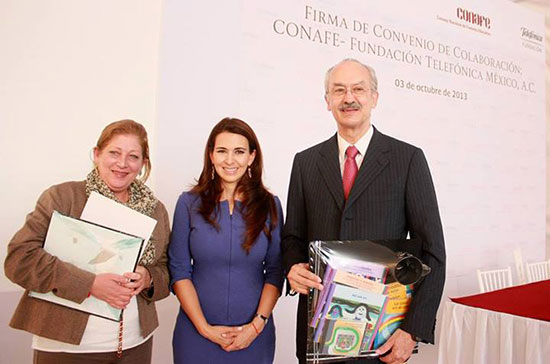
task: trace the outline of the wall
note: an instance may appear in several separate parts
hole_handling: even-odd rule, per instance
[[[549,201],[550,195],[550,168],[548,168],[550,160],[550,135],[548,132],[548,122],[550,119],[550,62],[550,3],[546,0],[515,0],[518,4],[534,10],[545,15],[546,30],[545,34],[546,50],[546,72],[545,76],[546,90],[546,118],[547,122],[546,145],[546,157],[547,161],[546,178],[546,250],[545,259],[550,259],[550,205]]]
[[[0,251],[0,261],[4,261],[7,242],[24,221],[25,215],[32,210],[39,194],[50,185],[69,180],[83,180],[92,166],[90,153],[103,127],[111,121],[129,118],[142,122],[149,131],[153,150],[152,160],[154,165],[156,147],[155,142],[156,97],[158,66],[158,55],[162,1],[140,0],[78,0],[47,0],[43,1],[21,0],[0,0],[0,43],[3,47],[0,62],[0,156],[3,165],[0,171],[0,184],[3,188],[0,198],[0,239],[3,247]],[[30,335],[8,328],[7,323],[21,293],[20,288],[8,281],[1,273],[0,278],[0,299],[4,308],[0,314],[1,344],[0,363],[30,362]]]
[[[159,155],[158,172],[162,177],[157,184],[159,196],[173,207],[177,197],[201,172],[204,143],[213,125],[225,115],[236,116],[250,123],[258,135],[265,155],[266,183],[285,205],[287,185],[294,154],[329,137],[335,130],[334,121],[323,101],[323,76],[326,68],[345,57],[354,57],[369,63],[377,70],[380,94],[377,107],[373,112],[373,123],[381,131],[421,147],[425,151],[436,187],[445,234],[448,255],[447,276],[444,298],[477,293],[476,269],[490,269],[514,264],[512,250],[521,245],[525,260],[537,260],[544,254],[545,228],[545,173],[544,54],[539,44],[536,51],[523,44],[521,26],[531,27],[538,34],[544,34],[543,16],[501,0],[446,2],[423,0],[402,4],[398,9],[385,2],[338,0],[279,1],[275,8],[269,0],[250,2],[242,0],[229,3],[204,2],[193,6],[195,16],[188,18],[188,7],[182,2],[167,2],[162,24],[163,30],[160,64],[158,120]],[[531,93],[488,82],[492,69],[456,56],[443,54],[441,45],[514,63],[522,72],[497,72],[536,84],[536,91]],[[275,310],[278,339],[276,362],[284,363],[293,361],[293,336],[287,335],[293,321],[292,303],[286,298],[280,300]],[[419,58],[418,62],[409,62],[352,47],[350,39],[357,39],[391,50],[402,50]],[[457,6],[490,16],[492,27],[486,31],[457,19]],[[459,75],[428,64],[431,57],[481,71],[483,78]],[[447,98],[399,86],[399,81],[459,91],[465,98]],[[389,31],[431,41],[436,47],[412,46],[391,36]],[[412,362],[434,362],[436,346],[424,346]],[[320,37],[300,35],[299,28],[321,33]],[[328,33],[331,37],[326,42],[322,36]],[[358,23],[365,27],[356,32]]]

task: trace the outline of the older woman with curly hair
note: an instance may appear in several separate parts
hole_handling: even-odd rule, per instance
[[[150,172],[151,166],[146,129],[140,124],[131,120],[122,120],[110,124],[104,129],[94,149],[94,167],[84,181],[67,182],[50,187],[39,198],[34,211],[28,215],[24,225],[15,235],[9,244],[5,265],[6,276],[15,283],[26,289],[10,323],[11,327],[24,330],[33,334],[34,363],[42,364],[59,363],[83,364],[88,363],[141,363],[146,364],[151,362],[153,330],[159,325],[154,302],[167,296],[169,279],[166,253],[169,236],[169,221],[165,207],[144,183]],[[75,218],[80,217],[89,195],[93,191],[157,220],[157,224],[135,271],[120,275],[109,273],[95,274],[79,268],[48,253],[43,246],[53,210]],[[124,309],[123,320],[115,322],[80,311],[29,296],[29,291],[52,292],[59,297],[78,303],[82,302],[91,295],[118,309]]]

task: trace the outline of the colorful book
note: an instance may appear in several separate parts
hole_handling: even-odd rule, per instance
[[[334,283],[330,283],[328,287],[324,286],[327,293],[324,305],[322,306],[322,310],[315,329],[314,334],[314,339],[313,337],[314,342],[319,342],[322,331],[323,333],[323,328],[326,316],[330,306],[330,302],[336,285]]]
[[[326,299],[329,293],[329,288],[333,278],[336,271],[330,264],[327,264],[322,284],[325,286],[325,289],[320,292],[315,308],[315,310],[310,322],[310,327],[316,327],[318,324],[320,317],[321,319],[321,314],[326,302]]]
[[[321,348],[321,353],[328,354],[337,355],[354,356],[358,355],[361,345],[365,327],[367,321],[330,320],[332,321],[327,326],[329,329],[326,333],[325,339]]]
[[[405,286],[396,282],[388,285],[387,294],[388,298],[385,310],[382,317],[379,329],[373,344],[373,349],[376,349],[385,343],[388,339],[400,326],[402,321],[403,321],[411,301],[413,288],[412,286]]]
[[[358,274],[369,278],[374,281],[384,283],[386,279],[388,273],[388,269],[385,265],[377,263],[369,262],[348,258],[343,261],[339,261],[336,258],[332,266],[337,269],[341,269],[348,272]]]
[[[384,292],[385,286],[380,282],[384,282],[387,274],[387,268],[383,265],[367,262],[357,261],[359,260],[348,259],[345,266],[336,260],[331,264],[327,264],[323,280],[323,284],[326,288],[320,294],[315,306],[314,312],[309,323],[310,327],[317,327],[322,316],[323,309],[327,310],[325,307],[330,290],[330,287],[333,281],[353,287],[380,294]]]
[[[364,329],[361,348],[371,345],[374,338],[373,335],[378,327],[381,314],[383,312],[386,300],[386,295],[374,293],[336,283],[332,283],[330,289],[322,316],[316,329],[314,337],[314,341],[319,342],[323,328],[327,320],[337,320],[351,322],[364,322]]]
[[[334,282],[357,288],[366,291],[379,294],[384,294],[386,290],[386,285],[375,281],[370,278],[360,274],[356,273],[349,272],[342,269],[338,269],[333,276],[334,276],[332,280]]]

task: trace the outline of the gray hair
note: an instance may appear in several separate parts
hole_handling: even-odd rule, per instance
[[[343,63],[348,62],[354,62],[362,66],[369,72],[370,76],[370,87],[373,92],[377,92],[378,86],[378,82],[377,77],[375,71],[372,67],[365,64],[353,58],[346,58],[331,67],[326,71],[325,76],[325,95],[328,94],[329,79],[333,69]]]

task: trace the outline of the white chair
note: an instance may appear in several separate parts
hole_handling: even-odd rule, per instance
[[[525,272],[524,263],[523,263],[521,247],[519,247],[515,249],[513,253],[515,262],[517,276],[518,280],[517,279],[518,284],[523,284],[527,283]]]
[[[479,286],[481,293],[497,290],[512,286],[512,282],[511,267],[506,267],[508,268],[502,269],[491,270],[485,271],[477,270],[477,274]]]
[[[544,280],[550,279],[550,260],[546,261],[531,263],[526,263],[527,271],[527,279],[528,283]]]

